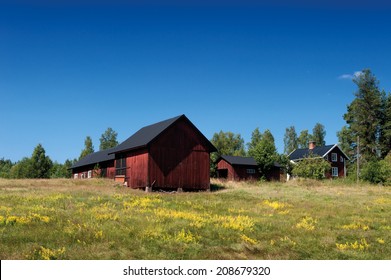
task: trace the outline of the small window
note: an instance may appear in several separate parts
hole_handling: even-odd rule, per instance
[[[92,171],[90,169],[88,172],[88,178],[92,178]]]
[[[331,156],[332,163],[333,162],[337,162],[337,154],[336,153],[332,153]]]
[[[78,174],[76,174],[78,173],[74,174],[74,179],[78,179]]]
[[[126,159],[125,157],[121,157],[117,159],[116,160],[116,175],[126,175]]]
[[[255,174],[255,169],[248,169],[246,170],[247,174]]]
[[[334,177],[338,177],[338,167],[332,167],[332,176]]]
[[[344,160],[343,156],[340,156],[340,162],[343,163],[344,161]]]

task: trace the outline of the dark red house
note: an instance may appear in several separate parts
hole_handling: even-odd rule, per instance
[[[295,163],[307,157],[311,154],[323,158],[331,163],[331,170],[325,174],[325,178],[329,178],[346,177],[346,162],[349,158],[338,146],[337,144],[322,146],[317,147],[315,142],[310,142],[309,148],[301,149],[297,149],[289,154],[289,158],[291,162]]]
[[[228,156],[224,155],[219,158],[217,162],[217,174],[219,178],[221,178],[233,181],[246,180],[256,180],[261,177],[259,171],[258,166],[254,158],[250,157],[232,156]],[[281,168],[279,164],[275,163],[271,171],[266,177],[267,180],[280,180],[281,174]]]
[[[115,180],[126,183],[129,187],[136,188],[181,189],[188,190],[206,190],[210,188],[210,153],[217,150],[210,142],[190,121],[184,114],[177,117],[153,124],[142,128],[126,140],[108,152],[107,156],[112,158],[113,164],[115,168]]]

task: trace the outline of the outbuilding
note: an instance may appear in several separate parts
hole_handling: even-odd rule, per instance
[[[122,182],[133,188],[152,188],[180,190],[208,190],[210,187],[210,153],[217,150],[210,142],[195,126],[185,115],[180,115],[142,128],[116,147],[107,152],[107,156],[112,158],[115,173],[114,177],[116,181]]]

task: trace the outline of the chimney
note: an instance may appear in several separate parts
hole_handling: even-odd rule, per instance
[[[312,150],[315,148],[316,144],[316,142],[314,141],[309,141],[309,149]]]

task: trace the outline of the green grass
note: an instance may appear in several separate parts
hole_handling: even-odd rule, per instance
[[[109,180],[0,180],[0,259],[391,259],[391,188],[354,184],[341,181],[298,181],[286,183],[239,183],[212,181],[214,192],[173,193],[148,193],[119,186]]]

